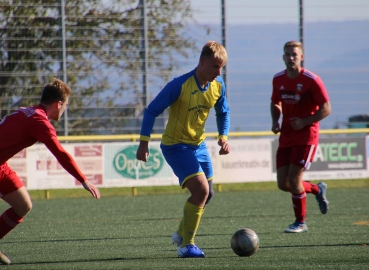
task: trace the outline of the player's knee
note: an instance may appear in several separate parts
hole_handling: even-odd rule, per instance
[[[13,208],[17,215],[21,217],[24,217],[25,216],[32,210],[33,206],[32,202],[30,201],[28,201],[23,204],[22,205],[22,206],[15,209],[13,206]]]
[[[212,189],[210,189],[209,192],[205,205],[207,205],[211,200],[214,195],[214,190]]]
[[[290,192],[290,190],[288,186],[284,183],[278,183],[278,188],[283,191],[288,192]]]
[[[32,202],[30,200],[29,204],[28,202],[25,208],[25,214],[26,212],[25,216],[27,214],[32,210],[33,206]]]

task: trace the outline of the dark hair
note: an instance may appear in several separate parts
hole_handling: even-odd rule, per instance
[[[65,102],[70,95],[71,93],[71,89],[62,81],[58,79],[54,78],[54,80],[51,84],[47,84],[44,88],[41,96],[40,103],[47,104],[51,104],[55,102],[60,101]]]

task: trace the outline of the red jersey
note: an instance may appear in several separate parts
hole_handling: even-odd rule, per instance
[[[281,101],[282,109],[282,121],[279,142],[280,147],[288,147],[294,145],[308,145],[317,144],[319,139],[319,122],[314,122],[313,124],[306,126],[300,130],[294,130],[290,124],[290,118],[296,117],[299,118],[304,118],[314,114],[319,109],[319,105],[323,104],[329,101],[329,98],[327,92],[323,83],[319,76],[303,68],[297,78],[292,79],[288,77],[285,70],[276,74],[273,79],[273,90],[271,99],[273,103],[277,104]]]
[[[38,141],[43,142],[57,137],[55,129],[51,124],[48,119],[45,108],[41,105],[35,106],[20,109],[8,115],[0,121],[0,164],[4,163],[20,151],[34,144]]]
[[[0,120],[0,165],[2,165],[21,150],[30,146],[38,142],[44,143],[45,145],[52,153],[63,167],[65,169],[79,181],[83,182],[85,181],[85,177],[80,171],[71,156],[66,152],[57,139],[56,131],[48,119],[45,107],[42,104],[20,109],[8,115]]]

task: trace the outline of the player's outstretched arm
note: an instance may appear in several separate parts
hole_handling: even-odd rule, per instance
[[[86,181],[82,183],[83,187],[92,194],[93,197],[97,199],[100,199],[100,193],[97,187],[88,181],[86,179]]]
[[[56,158],[64,169],[82,183],[83,187],[91,193],[94,198],[100,199],[100,195],[99,191],[94,185],[87,181],[85,176],[84,175],[79,169],[73,158],[68,154],[57,139],[51,139],[43,142],[45,145]]]

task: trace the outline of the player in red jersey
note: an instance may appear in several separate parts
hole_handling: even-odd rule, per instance
[[[74,177],[81,182],[84,188],[91,193],[94,198],[100,199],[100,194],[98,189],[91,183],[90,183],[79,169],[73,159],[64,149],[57,138],[56,131],[48,119],[59,120],[65,109],[68,103],[71,90],[65,83],[58,79],[54,79],[53,83],[46,85],[43,90],[40,102],[40,104],[20,109],[4,117],[0,122],[0,197],[11,206],[0,217],[0,240],[21,222],[26,215],[32,208],[32,203],[28,192],[16,173],[8,166],[7,161],[21,150],[30,146],[38,142],[44,143],[62,166],[67,171]],[[10,264],[9,258],[0,252],[0,263],[5,264]]]
[[[324,85],[319,76],[303,68],[300,63],[304,60],[303,46],[300,42],[294,41],[289,41],[284,46],[284,52],[283,59],[286,65],[286,69],[276,74],[273,79],[273,90],[271,100],[272,131],[276,134],[280,131],[279,144],[276,156],[277,177],[278,187],[283,191],[292,193],[292,200],[296,221],[285,230],[286,233],[292,233],[307,232],[308,229],[305,222],[306,214],[306,194],[311,193],[315,195],[318,202],[321,213],[326,215],[328,208],[328,202],[326,198],[326,193],[327,185],[321,182],[316,185],[303,180],[303,172],[308,169],[313,159],[319,138],[319,121],[330,115],[331,109],[328,95]],[[283,115],[280,126],[279,121],[281,114]]]

